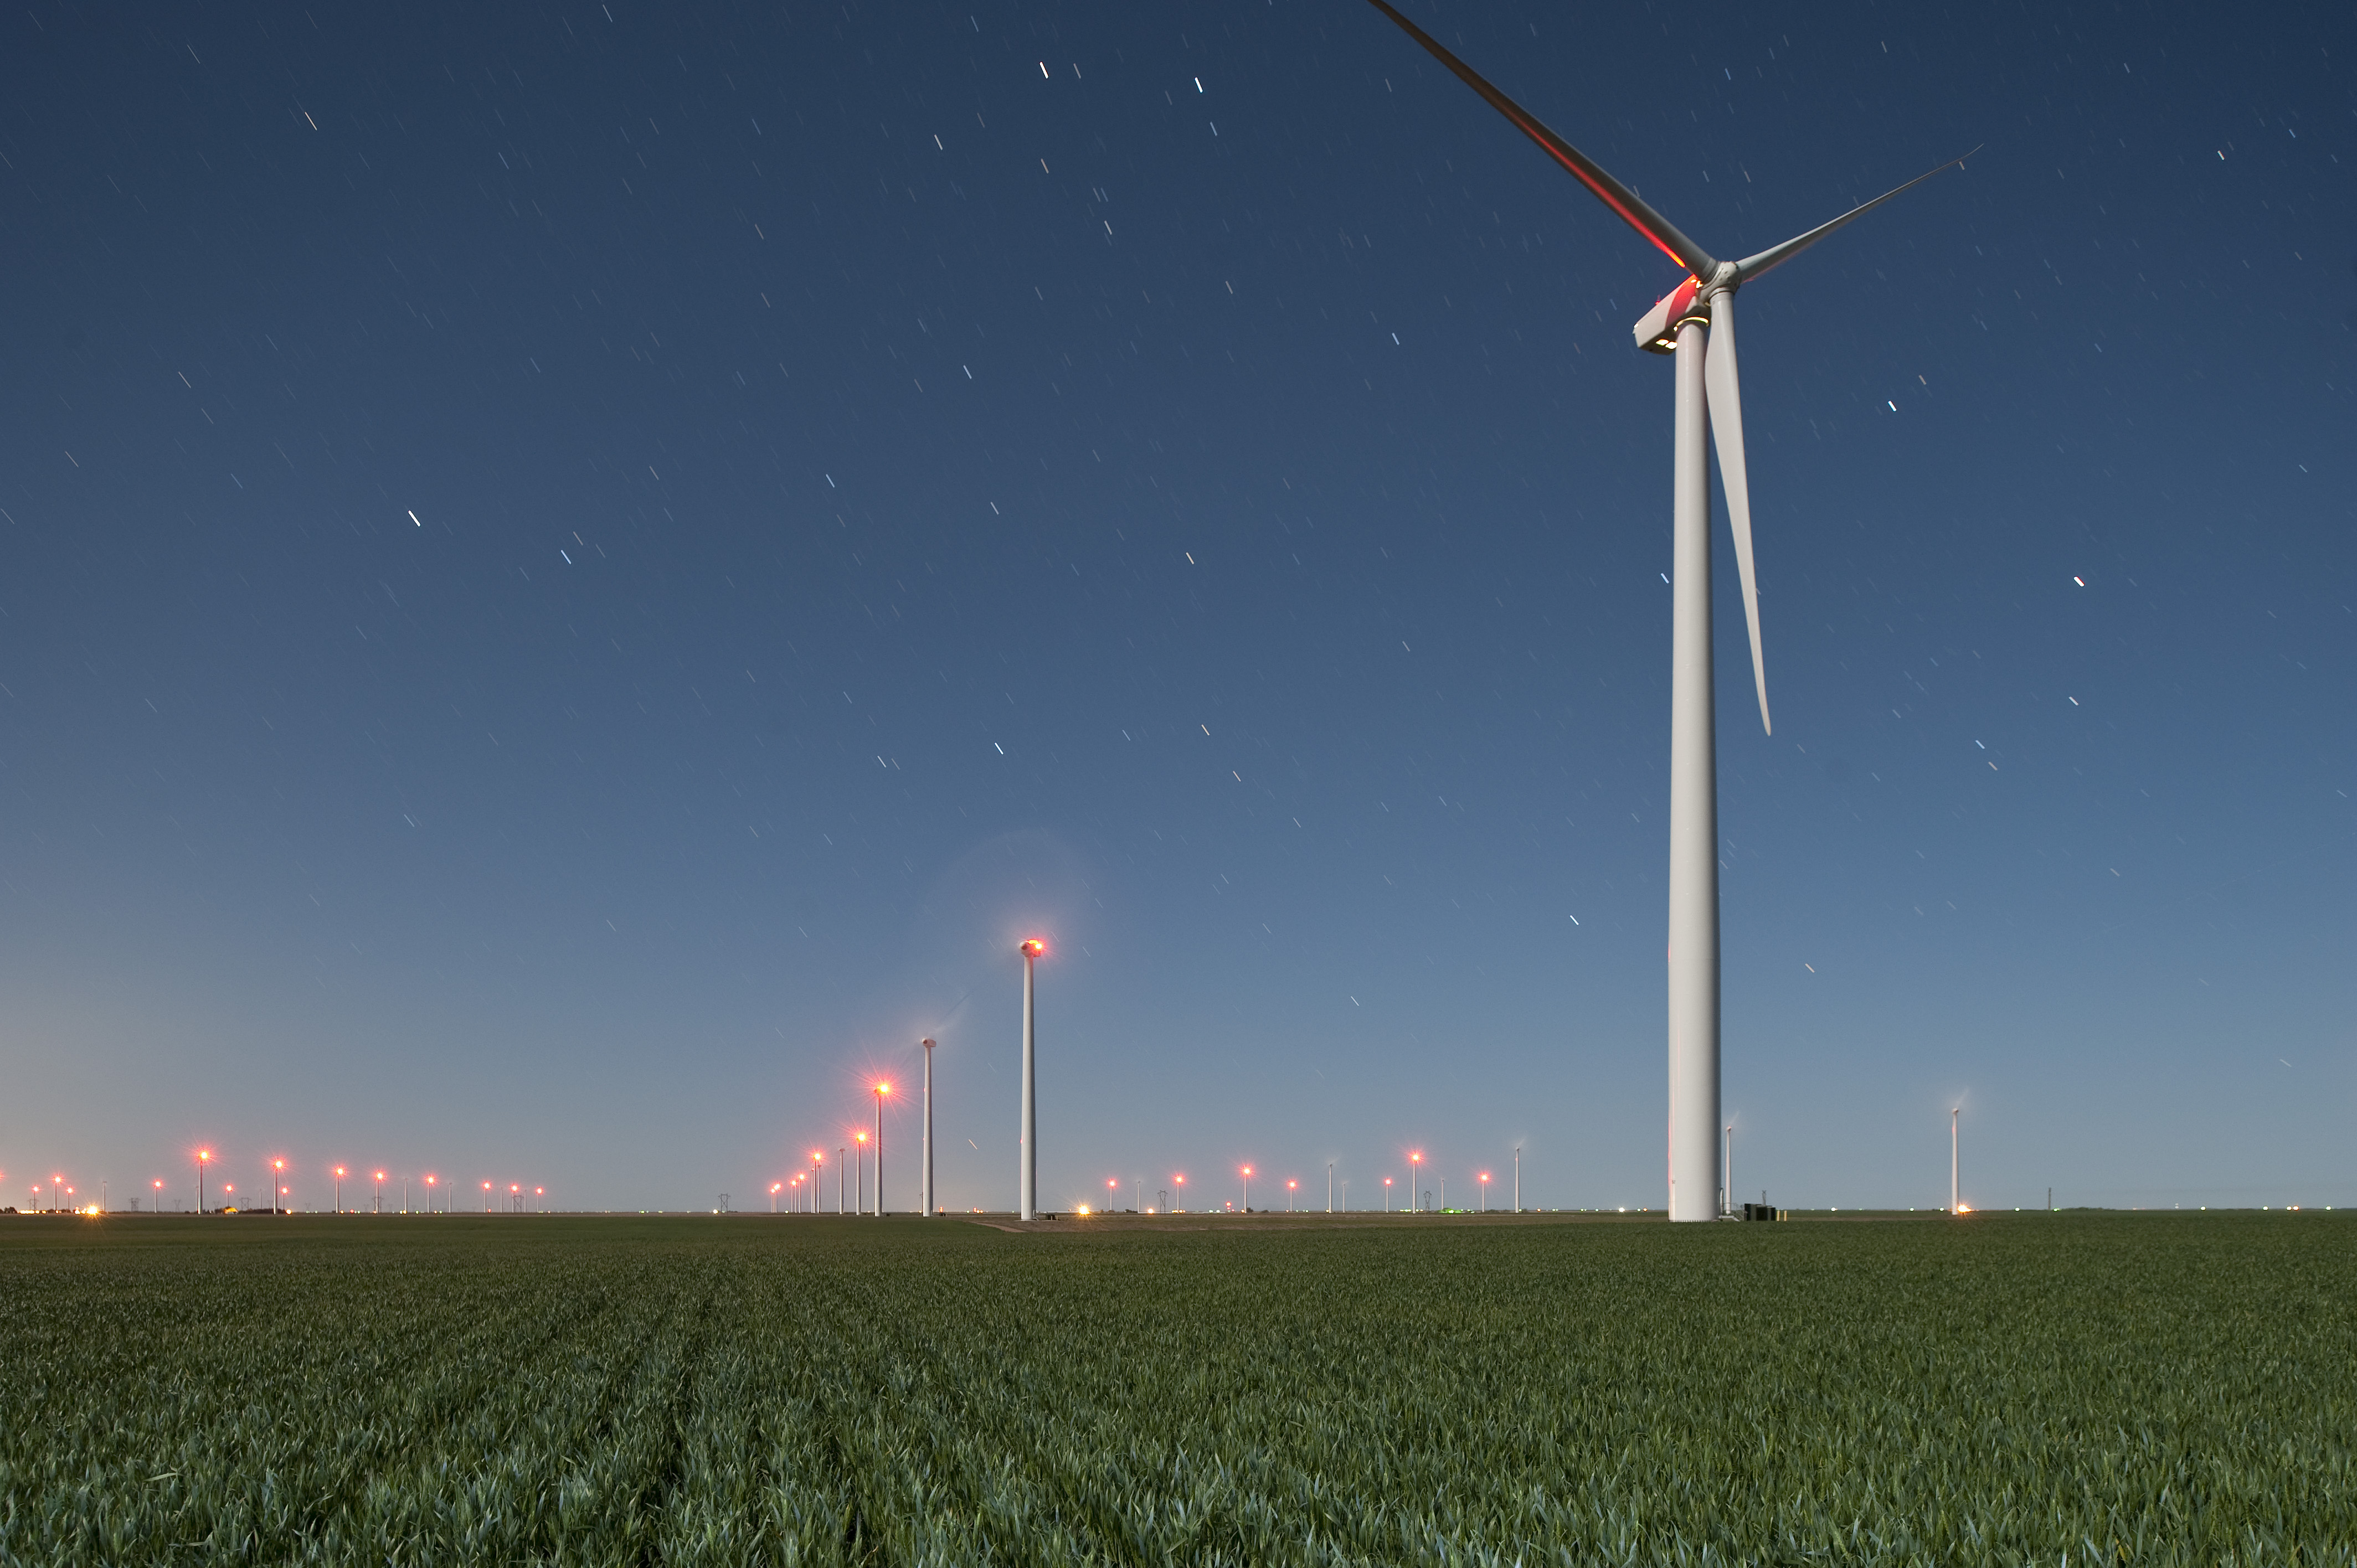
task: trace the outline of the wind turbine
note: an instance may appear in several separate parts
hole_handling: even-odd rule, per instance
[[[1018,1177],[1019,1211],[1022,1221],[1036,1220],[1036,1145],[1037,1142],[1034,964],[1037,958],[1046,952],[1045,941],[1037,938],[1025,940],[1018,948],[1024,962],[1021,1077],[1020,1156]]]
[[[1961,156],[1808,231],[1738,262],[1712,257],[1620,181],[1529,113],[1384,0],[1369,1],[1541,147],[1618,216],[1687,274],[1634,327],[1637,346],[1675,358],[1674,470],[1674,596],[1668,970],[1669,1213],[1674,1222],[1714,1219],[1719,1193],[1720,1016],[1717,808],[1708,468],[1703,432],[1708,427],[1716,440],[1740,579],[1763,732],[1770,729],[1756,591],[1736,350],[1734,298],[1740,288],[1878,205],[1964,159]]]
[[[924,1053],[920,1213],[931,1218],[935,1212],[933,1169],[932,1052],[936,1042],[928,1036],[920,1041]]]
[[[1959,1144],[1958,1122],[1960,1116],[1960,1106],[1952,1109],[1951,1200],[1948,1210],[1952,1217],[1961,1212],[1959,1191]]]

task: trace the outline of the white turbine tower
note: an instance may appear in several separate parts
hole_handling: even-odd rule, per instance
[[[1384,0],[1369,1],[1538,145],[1619,217],[1688,274],[1633,328],[1638,347],[1675,357],[1674,469],[1674,595],[1668,969],[1669,1214],[1674,1222],[1714,1219],[1719,1194],[1720,1015],[1716,757],[1706,426],[1715,435],[1740,579],[1763,731],[1769,727],[1739,399],[1733,302],[1737,290],[1873,208],[1964,159],[1960,157],[1799,236],[1740,261],[1716,260],[1630,189],[1501,91]]]
[[[924,1053],[920,1213],[927,1218],[932,1217],[936,1210],[933,1182],[932,1052],[936,1042],[929,1037],[920,1041]]]
[[[1022,1028],[1020,1142],[1018,1184],[1019,1216],[1027,1223],[1037,1219],[1036,1185],[1037,1123],[1036,1104],[1034,973],[1035,960],[1046,951],[1046,944],[1039,939],[1027,939],[1018,949],[1024,961]]]

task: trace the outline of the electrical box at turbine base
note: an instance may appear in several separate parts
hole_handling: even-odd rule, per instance
[[[1781,1220],[1788,1218],[1786,1212],[1765,1203],[1748,1203],[1743,1204],[1743,1219],[1747,1221],[1766,1221]]]

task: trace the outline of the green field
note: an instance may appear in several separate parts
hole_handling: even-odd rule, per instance
[[[1982,1218],[1684,1228],[1630,1222],[1319,1219],[1014,1234],[958,1220],[736,1218],[0,1218],[0,1562],[20,1564],[256,1563],[2351,1563],[2357,1538],[2357,1223],[2340,1214]]]

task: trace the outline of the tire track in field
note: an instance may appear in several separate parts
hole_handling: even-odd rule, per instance
[[[644,1534],[633,1561],[646,1568],[653,1568],[664,1562],[662,1522],[678,1507],[699,1376],[711,1350],[716,1288],[708,1278],[699,1283],[683,1316],[676,1310],[667,1316],[661,1329],[681,1328],[677,1337],[659,1331],[654,1338],[659,1347],[668,1339],[684,1340],[684,1354],[667,1374],[668,1392],[660,1404],[664,1438],[656,1474],[632,1502],[632,1509],[650,1515],[654,1527]]]

